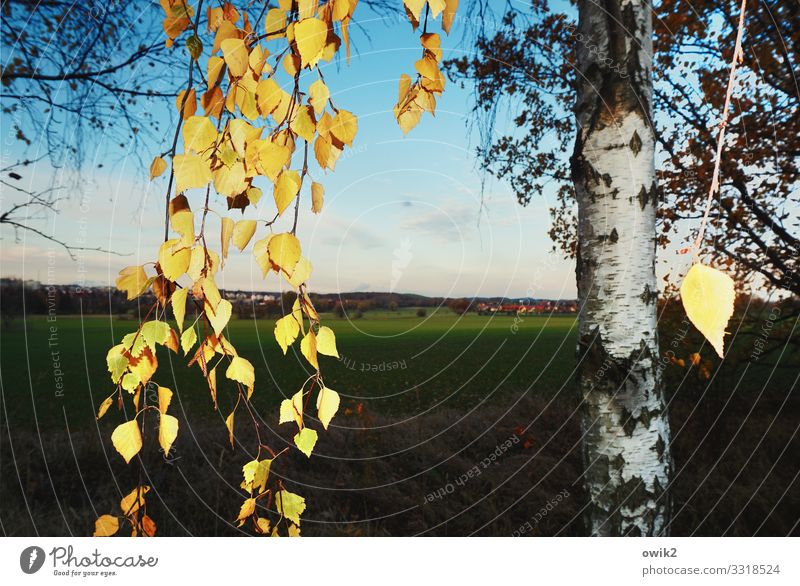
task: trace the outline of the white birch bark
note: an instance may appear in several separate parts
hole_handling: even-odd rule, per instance
[[[655,255],[657,193],[654,162],[655,138],[651,120],[652,83],[651,72],[652,48],[651,3],[640,0],[579,0],[579,28],[575,35],[578,69],[576,114],[578,133],[571,163],[578,204],[578,249],[577,272],[579,300],[579,386],[583,401],[582,412],[584,483],[589,501],[584,519],[591,535],[662,535],[669,515],[669,498],[665,492],[670,476],[669,430],[658,361]]]

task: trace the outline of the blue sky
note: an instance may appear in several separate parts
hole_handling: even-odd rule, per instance
[[[400,73],[411,73],[420,53],[417,34],[400,18],[373,19],[366,10],[362,22],[372,39],[351,27],[355,50],[350,65],[327,65],[324,75],[337,107],[353,111],[359,118],[359,131],[353,150],[345,152],[333,173],[313,173],[326,189],[325,210],[318,216],[311,215],[308,195],[305,191],[298,234],[315,270],[310,282],[313,291],[328,292],[361,290],[411,292],[430,295],[473,296],[499,295],[574,298],[574,266],[550,251],[548,208],[554,203],[551,195],[522,208],[504,183],[487,182],[483,212],[480,205],[481,172],[474,158],[474,142],[468,137],[470,93],[449,83],[439,103],[435,118],[428,116],[405,138],[392,116]],[[163,230],[162,213],[166,174],[152,183],[131,156],[85,173],[86,187],[63,204],[59,215],[35,225],[71,242],[110,248],[130,255],[123,258],[90,252],[74,263],[57,247],[48,266],[48,242],[22,233],[22,246],[8,246],[14,235],[3,233],[2,274],[58,282],[112,283],[120,267],[154,259]],[[233,254],[219,279],[226,288],[277,290],[280,285],[275,275],[263,279],[248,250]],[[443,39],[446,57],[460,50],[461,33],[456,22],[451,39]],[[275,211],[267,190],[257,216],[266,219]],[[45,183],[53,169],[41,164],[32,178],[34,185]],[[197,191],[188,194],[197,209],[201,193]],[[211,216],[210,233],[217,234],[218,221]],[[222,213],[225,204],[219,199],[211,204]],[[502,113],[497,125],[502,129],[505,119]]]

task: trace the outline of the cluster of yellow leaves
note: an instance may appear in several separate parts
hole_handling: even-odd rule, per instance
[[[167,413],[173,392],[155,383],[158,345],[185,356],[189,366],[197,365],[207,382],[213,404],[217,408],[218,369],[236,389],[236,403],[224,422],[233,447],[236,411],[240,404],[250,400],[256,384],[254,366],[239,354],[226,333],[233,309],[216,285],[216,277],[231,252],[231,244],[242,253],[253,242],[252,253],[264,276],[273,271],[297,294],[291,312],[276,321],[273,335],[285,355],[299,338],[300,352],[315,372],[304,387],[280,405],[280,423],[293,422],[298,426],[293,443],[309,458],[319,437],[303,420],[304,400],[316,393],[316,416],[326,431],[339,408],[340,395],[323,384],[319,355],[338,357],[334,331],[321,323],[306,287],[314,269],[296,236],[298,208],[303,192],[309,192],[312,213],[322,213],[325,187],[311,176],[314,161],[321,173],[334,169],[345,148],[352,148],[358,132],[358,118],[351,112],[335,106],[320,66],[333,60],[343,45],[349,62],[349,28],[358,0],[278,0],[277,5],[251,14],[227,2],[207,9],[204,31],[195,9],[182,0],[160,0],[167,47],[178,47],[183,32],[192,67],[202,70],[201,81],[183,89],[175,99],[182,147],[154,159],[149,169],[152,180],[168,171],[175,193],[169,201],[167,220],[171,233],[160,246],[155,262],[123,268],[115,284],[132,300],[151,290],[156,300],[144,322],[108,351],[107,367],[117,390],[100,405],[97,418],[103,417],[116,399],[120,407],[126,394],[132,396],[135,417],[115,428],[111,442],[127,463],[143,449],[139,419],[156,410],[159,417],[159,444],[167,456],[178,434],[178,420]],[[299,535],[300,516],[307,506],[301,496],[267,487],[272,459],[262,459],[260,445],[257,458],[244,466],[242,487],[248,494],[236,520],[241,524],[251,517],[256,533],[277,535],[277,526],[257,513],[257,499],[268,499],[284,520],[289,535]],[[444,90],[444,78],[439,68],[442,57],[439,35],[424,32],[421,37],[424,57],[416,63],[417,80],[404,75],[395,114],[404,133],[416,124],[423,111],[434,112],[436,97]],[[424,10],[441,19],[444,30],[449,33],[458,0],[404,0],[406,11],[415,30]],[[266,206],[265,234],[258,236],[259,220],[233,217],[210,209],[210,189],[223,198],[228,210],[244,211],[261,203],[263,186],[265,181],[273,196]],[[205,232],[209,211],[220,218],[219,252],[213,251]],[[106,515],[97,520],[96,535],[116,534],[119,518]],[[205,189],[205,203],[197,213],[190,208],[187,191]],[[290,230],[273,233],[273,224],[284,216],[295,219]],[[147,387],[158,389],[158,406],[145,404]],[[129,517],[135,530],[147,535],[141,516]],[[167,321],[169,309],[175,320],[174,328]],[[151,263],[155,274],[146,273]]]
[[[435,113],[436,99],[444,90],[445,78],[439,67],[443,56],[440,36],[435,33],[423,32],[419,38],[423,49],[422,58],[415,63],[416,77],[413,81],[409,75],[402,73],[399,83],[398,101],[394,108],[394,115],[402,131],[406,134],[418,124],[424,112]],[[442,28],[448,35],[458,7],[458,0],[403,0],[406,12],[416,30],[425,8],[434,19],[442,13]]]
[[[119,507],[121,512],[120,516],[106,514],[99,517],[95,522],[94,537],[109,537],[118,533],[121,519],[129,522],[132,528],[131,536],[135,537],[140,534],[151,537],[156,535],[156,524],[146,512],[146,505],[145,496],[150,490],[150,486],[144,485],[137,487],[120,500]]]

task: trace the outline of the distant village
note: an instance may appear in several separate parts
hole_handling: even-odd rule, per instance
[[[421,314],[446,306],[458,315],[473,311],[481,315],[558,314],[577,313],[576,300],[557,300],[518,298],[458,298],[430,297],[416,294],[379,292],[348,292],[343,293],[311,294],[311,299],[318,311],[335,313],[343,317],[357,318],[369,311],[378,310],[393,311],[402,308],[418,308]],[[47,285],[35,280],[22,280],[14,278],[0,278],[0,310],[4,319],[24,315],[44,315],[54,312],[63,315],[82,315],[101,314],[133,317],[142,308],[153,302],[154,298],[150,292],[135,300],[128,301],[125,294],[111,286]],[[234,314],[241,318],[255,318],[281,316],[294,300],[293,292],[267,292],[236,290],[225,290],[222,295],[233,304]]]

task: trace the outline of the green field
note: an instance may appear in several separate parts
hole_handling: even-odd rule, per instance
[[[420,414],[434,408],[451,408],[463,411],[497,400],[505,394],[556,393],[571,381],[575,346],[575,318],[567,317],[458,316],[446,309],[418,318],[413,308],[394,312],[369,312],[354,321],[323,314],[322,321],[335,329],[341,359],[320,357],[326,385],[340,392],[344,407],[362,405],[366,411],[388,415]],[[7,419],[14,424],[40,428],[90,425],[97,405],[114,390],[106,371],[105,354],[108,348],[137,326],[136,321],[101,317],[58,316],[53,323],[38,315],[4,328],[0,340],[0,366]],[[256,370],[255,408],[266,417],[276,412],[281,399],[296,392],[308,375],[307,366],[297,350],[283,356],[272,335],[274,320],[233,320],[227,332],[240,354],[251,360]],[[185,418],[196,422],[215,415],[207,388],[196,366],[187,368],[185,358],[160,348],[156,382],[177,392],[173,405],[180,405]],[[219,401],[222,413],[228,412],[234,389],[220,386]]]

